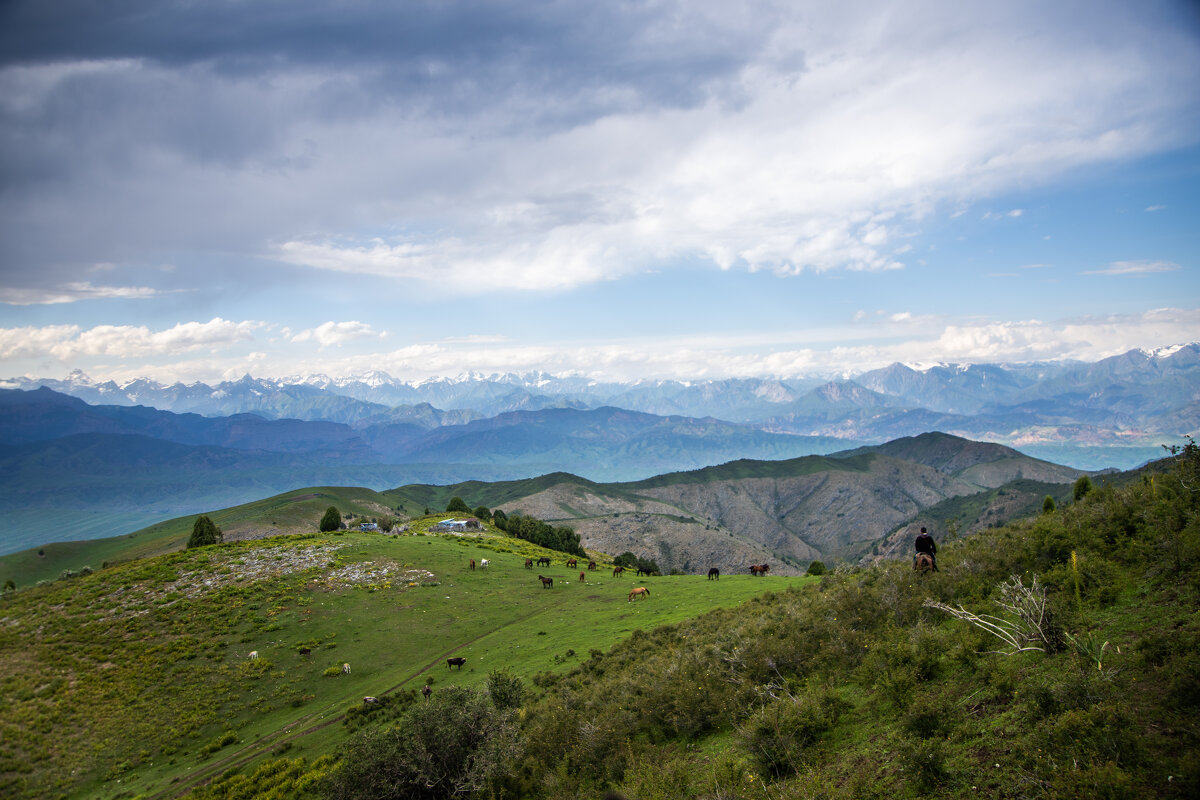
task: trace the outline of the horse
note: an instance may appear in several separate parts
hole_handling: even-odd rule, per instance
[[[636,576],[652,576],[652,572],[650,569],[638,566],[636,569]]]
[[[579,575],[579,582],[581,583],[585,583],[586,581],[586,575],[584,572],[580,572]]]
[[[484,569],[488,568],[489,564],[489,560],[487,559],[482,559],[480,563],[480,569]]]
[[[647,598],[649,595],[649,590],[645,587],[633,588],[629,593],[628,600],[630,602],[636,597],[640,597]]]
[[[374,696],[364,696],[363,699],[363,703],[367,705],[373,705],[378,703],[378,698]]]
[[[343,663],[342,668],[342,674],[351,674],[351,669],[349,663]]]
[[[470,570],[474,571],[476,568],[476,563],[474,559],[471,559],[470,562],[469,567],[470,565]]]
[[[427,683],[421,691],[422,695],[423,695],[427,701],[433,692],[431,688]]]
[[[545,577],[541,575],[538,575],[539,580],[542,582],[543,588],[553,588],[553,577]]]
[[[532,569],[534,565],[534,562],[532,558],[526,558],[524,563],[525,569]]]
[[[923,574],[934,571],[935,565],[933,558],[929,553],[921,552],[915,555],[913,562],[913,571]]]
[[[760,577],[766,574],[770,570],[769,564],[764,564],[760,565],[750,565],[750,571],[751,575]]]
[[[447,659],[448,668],[451,669],[456,665],[461,671],[462,667],[466,660],[465,657],[452,657]]]
[[[307,656],[311,655],[311,648],[307,647],[302,647],[298,649],[299,656]]]
[[[588,566],[588,570],[593,570],[597,569],[597,565],[595,561],[593,560],[594,561],[589,561]]]
[[[247,655],[250,660],[256,660],[260,657],[256,650],[252,651]]]
[[[717,567],[713,567],[708,571],[707,578],[709,580],[719,580],[720,575],[720,571]]]
[[[538,558],[537,563],[538,566],[543,566],[541,565],[550,566],[551,564],[551,559],[548,557],[543,556],[543,557]]]
[[[613,577],[619,577],[624,572],[624,568],[618,565],[614,566],[613,573]]]
[[[570,558],[566,563],[567,567],[573,568],[577,567],[577,558]]]

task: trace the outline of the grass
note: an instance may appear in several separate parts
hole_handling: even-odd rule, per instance
[[[5,594],[0,604],[0,792],[9,796],[117,797],[166,796],[236,765],[250,764],[277,751],[310,757],[335,751],[346,735],[340,717],[363,698],[432,684],[480,686],[492,669],[505,668],[529,680],[539,673],[567,670],[626,636],[744,602],[768,589],[803,583],[806,579],[727,577],[716,583],[694,576],[642,579],[596,570],[582,584],[561,555],[504,536],[388,535],[354,533],[269,539],[216,546],[127,562],[83,576]],[[549,554],[555,566],[526,571],[524,558]],[[650,599],[629,603],[626,593],[636,584],[650,587]],[[464,669],[449,671],[444,660],[452,654],[467,658]],[[490,559],[489,569],[467,569],[471,559]],[[555,578],[554,589],[542,589],[537,572]],[[433,517],[413,526],[419,532]]]

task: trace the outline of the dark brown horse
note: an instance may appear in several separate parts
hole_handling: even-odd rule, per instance
[[[543,556],[537,559],[537,566],[543,566],[541,565],[550,566],[551,564],[551,558]]]
[[[579,574],[579,582],[584,583],[586,582],[586,573],[581,571]]]
[[[567,567],[573,568],[577,567],[577,559],[571,557],[566,563]]]
[[[719,580],[720,574],[719,568],[713,567],[708,571],[707,578],[709,580]]]
[[[913,563],[913,570],[922,574],[928,573],[934,571],[935,566],[933,558],[929,553],[920,552],[915,555]]]
[[[594,570],[598,567],[596,563],[593,559],[593,561],[589,561],[588,566],[588,570]]]
[[[474,571],[476,568],[476,563],[474,559],[471,559],[469,565],[471,570]]]
[[[624,571],[624,567],[617,565],[619,566],[614,566],[613,573],[613,577],[617,577],[621,575]]]
[[[750,572],[752,576],[763,576],[770,570],[769,564],[763,564],[761,565],[750,565]]]
[[[650,569],[641,567],[640,566],[636,568],[636,576],[651,576],[652,572]]]
[[[447,659],[448,668],[451,669],[456,666],[461,670],[466,660],[465,657],[452,657]]]
[[[545,577],[541,575],[538,575],[539,580],[541,581],[544,588],[553,588],[553,577]]]
[[[525,569],[532,569],[534,565],[534,562],[532,558],[526,558],[524,563]]]

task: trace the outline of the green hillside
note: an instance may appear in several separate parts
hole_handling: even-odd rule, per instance
[[[145,558],[3,594],[0,611],[0,796],[94,798],[172,795],[196,782],[281,752],[311,758],[337,751],[349,733],[342,716],[369,695],[401,701],[428,680],[436,687],[481,685],[493,669],[505,669],[529,682],[540,674],[564,671],[631,634],[678,621],[806,580],[731,576],[717,582],[694,576],[663,578],[612,577],[610,560],[594,553],[601,566],[581,583],[562,555],[488,532],[478,535],[427,534],[434,517],[415,521],[405,535],[351,533],[281,537],[220,545]],[[262,503],[262,512],[280,515],[303,501],[325,506],[336,489],[318,498],[279,497]],[[143,535],[149,550],[175,545],[179,525]],[[631,603],[626,596],[633,586],[648,586],[651,597]],[[551,557],[552,567],[524,568],[525,557]],[[466,657],[465,667],[451,673],[444,660],[452,655]],[[469,562],[487,558],[491,566],[470,571]],[[554,578],[554,588],[543,589],[538,574]]]
[[[552,674],[520,673],[528,692],[514,712],[501,691],[491,712],[472,694],[435,692],[430,709],[448,716],[461,704],[491,722],[479,738],[466,742],[419,704],[399,720],[366,726],[348,740],[337,761],[297,756],[229,773],[195,798],[408,798],[453,796],[453,780],[470,780],[469,761],[448,759],[441,779],[415,780],[430,752],[468,754],[495,768],[465,796],[507,798],[594,798],[606,795],[652,800],[710,798],[1192,798],[1200,791],[1200,452],[1192,445],[1163,472],[1126,484],[1100,487],[1056,511],[942,546],[939,573],[915,574],[905,559],[827,575],[816,585],[797,585],[659,628],[632,630],[607,652],[598,650]]]

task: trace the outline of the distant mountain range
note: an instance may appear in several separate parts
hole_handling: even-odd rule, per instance
[[[697,382],[662,381],[616,384],[542,375],[473,376],[408,384],[378,373],[351,380],[310,377],[276,381],[250,378],[220,384],[94,383],[79,374],[65,381],[8,380],[0,391],[0,553],[32,541],[108,536],[172,516],[229,506],[307,485],[354,485],[380,490],[407,484],[513,480],[560,472],[599,482],[629,482],[746,459],[778,461],[848,450],[937,431],[980,442],[1008,444],[1027,455],[1079,469],[1130,468],[1162,455],[1162,444],[1177,444],[1200,423],[1200,345],[1192,344],[1155,352],[1134,351],[1092,364],[934,366],[920,369],[899,364],[836,381],[747,379]]]
[[[405,383],[380,372],[340,379],[317,375],[278,379],[244,378],[211,386],[202,383],[165,385],[146,380],[95,383],[79,372],[64,380],[15,378],[0,382],[0,387],[27,390],[44,387],[99,405],[145,405],[162,410],[214,417],[253,414],[268,420],[294,419],[340,423],[357,431],[390,429],[386,437],[368,434],[366,438],[399,446],[433,428],[462,426],[516,412],[617,409],[659,416],[722,420],[770,432],[874,443],[936,430],[973,439],[1008,444],[1032,455],[1086,469],[1129,468],[1161,454],[1160,444],[1178,443],[1182,435],[1200,428],[1200,344],[1193,343],[1154,351],[1135,350],[1094,363],[1070,362],[1015,365],[996,364],[913,366],[900,364],[835,379],[732,379],[716,381],[644,381],[620,383],[539,374],[475,375]],[[512,424],[494,421],[493,430]]]
[[[846,443],[834,438],[780,434],[718,420],[659,416],[613,408],[518,411],[456,424],[426,407],[411,407],[422,414],[378,414],[353,426],[338,422],[272,419],[246,413],[223,417],[181,414],[140,406],[94,405],[43,387],[32,391],[0,390],[0,538],[0,553],[40,537],[83,538],[71,532],[85,527],[90,537],[114,534],[97,515],[137,513],[143,525],[163,518],[242,503],[305,485],[357,485],[379,490],[407,483],[514,479],[566,470],[599,481],[622,481],[725,462],[738,458],[785,459],[836,449]],[[127,526],[129,518],[112,517],[112,526]]]

